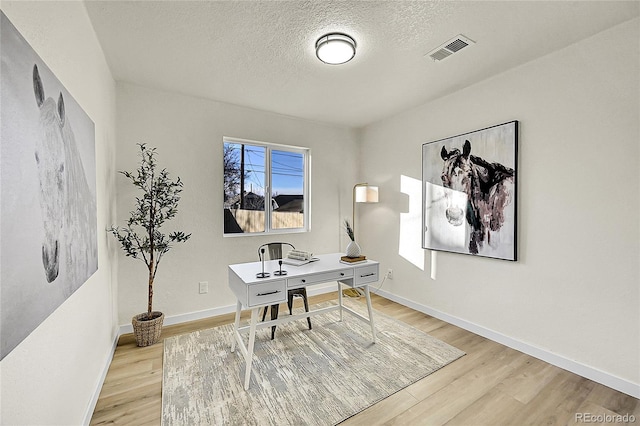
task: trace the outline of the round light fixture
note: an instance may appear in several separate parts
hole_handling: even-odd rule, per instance
[[[344,34],[338,33],[330,33],[319,38],[316,43],[316,55],[322,62],[333,65],[345,63],[349,61],[355,56],[356,48],[356,43],[354,39]]]

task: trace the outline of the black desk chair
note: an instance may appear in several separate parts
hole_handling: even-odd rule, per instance
[[[265,260],[275,260],[283,258],[283,247],[292,249],[296,249],[292,244],[283,242],[276,242],[264,244],[258,248],[258,252],[259,260],[262,261],[262,249],[265,249]],[[298,297],[302,297],[306,313],[309,312],[307,293],[305,287],[293,289],[288,290],[288,299],[287,303],[291,316],[294,296]],[[271,320],[274,320],[278,318],[279,308],[279,304],[270,305],[271,311]],[[262,319],[263,322],[266,317],[269,306],[265,306]],[[274,340],[275,334],[276,326],[272,326],[272,332],[271,339]],[[310,317],[307,318],[309,329],[312,329]]]

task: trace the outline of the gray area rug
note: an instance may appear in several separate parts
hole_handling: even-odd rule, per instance
[[[162,425],[334,425],[346,419],[463,356],[463,352],[415,328],[375,311],[374,316],[377,332],[377,344],[372,344],[370,326],[345,312],[341,323],[337,312],[312,317],[313,330],[307,330],[306,319],[278,326],[275,340],[270,340],[270,328],[257,330],[250,387],[248,391],[243,390],[245,363],[239,351],[230,353],[232,324],[164,339],[164,354],[162,402]],[[366,316],[366,305],[344,298],[345,304]],[[329,306],[336,303],[326,302],[315,307]],[[288,315],[285,309],[281,316]]]

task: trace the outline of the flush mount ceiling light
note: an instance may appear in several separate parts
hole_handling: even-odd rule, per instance
[[[316,43],[316,55],[322,62],[334,65],[345,63],[349,61],[355,56],[356,48],[356,44],[355,40],[346,34],[336,33],[330,33],[319,38]]]

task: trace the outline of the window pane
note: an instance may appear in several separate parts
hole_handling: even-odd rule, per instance
[[[300,153],[277,150],[273,149],[271,155],[272,201],[271,224],[272,229],[291,229],[304,227],[304,155]]]
[[[223,155],[224,163],[224,233],[265,232],[265,184],[266,180],[265,161],[266,148],[261,146],[254,146],[245,144],[225,142]]]

